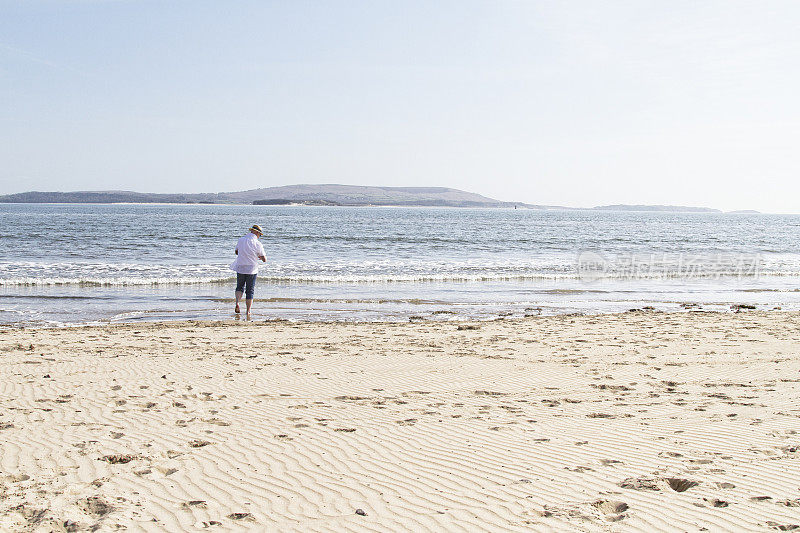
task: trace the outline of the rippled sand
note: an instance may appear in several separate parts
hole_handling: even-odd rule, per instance
[[[387,531],[600,531],[769,530],[800,526],[800,313],[670,314],[637,312],[611,316],[544,317],[473,324],[439,323],[388,324],[192,323],[0,331],[0,531],[110,529],[122,526],[132,530]]]

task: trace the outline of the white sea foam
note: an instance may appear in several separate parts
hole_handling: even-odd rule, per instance
[[[357,284],[432,283],[478,283],[554,281],[582,281],[584,276],[577,274],[559,274],[539,273],[517,274],[510,273],[478,274],[466,275],[455,273],[423,274],[410,275],[394,274],[372,275],[258,275],[259,281],[280,284]],[[0,279],[0,287],[46,287],[51,286],[98,287],[171,286],[233,283],[235,276],[202,276],[196,277],[30,277]],[[782,272],[763,272],[756,275],[743,275],[738,271],[694,275],[694,279],[736,278],[743,279],[761,277],[775,277],[800,278],[800,271]],[[636,279],[641,281],[650,280],[682,280],[685,276],[680,273],[666,273],[639,274]],[[594,276],[590,282],[604,281],[621,281],[630,279],[630,274],[609,272]]]
[[[106,278],[62,278],[20,278],[0,279],[0,286],[8,287],[19,286],[76,286],[80,287],[137,286],[160,285],[189,285],[222,283],[231,281],[233,277],[220,278],[216,277],[180,278],[142,278],[128,277]]]
[[[678,280],[686,278],[719,278],[800,277],[800,256],[765,256],[756,268],[743,269],[734,264],[708,261],[704,268],[687,268],[685,262],[677,265],[672,258],[659,257],[642,268],[641,260],[632,267],[630,262],[610,261],[599,269],[590,270],[590,278],[575,254],[560,254],[534,258],[494,256],[452,259],[408,258],[386,260],[354,257],[335,257],[305,261],[270,261],[260,269],[259,279],[263,282],[340,284],[363,283],[458,283],[581,280],[586,281],[609,280]],[[230,283],[235,276],[224,263],[152,263],[65,261],[58,262],[32,261],[0,261],[0,287],[51,286],[104,287],[190,285]]]

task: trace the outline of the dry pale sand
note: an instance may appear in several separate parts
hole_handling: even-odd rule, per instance
[[[635,312],[612,316],[545,317],[477,324],[477,330],[453,323],[374,324],[198,323],[111,326],[55,330],[5,330],[0,333],[0,531],[110,530],[405,531],[612,531],[787,530],[800,525],[800,314],[780,312],[729,314]]]

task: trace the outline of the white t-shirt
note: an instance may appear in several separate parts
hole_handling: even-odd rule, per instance
[[[241,274],[257,274],[258,268],[259,256],[266,256],[262,243],[258,239],[256,235],[252,233],[248,234],[240,238],[237,243],[236,250],[238,253],[236,260],[230,266],[231,269]]]

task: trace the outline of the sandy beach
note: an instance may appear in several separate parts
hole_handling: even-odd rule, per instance
[[[151,531],[217,530],[298,531],[607,531],[791,530],[800,523],[800,314],[784,312],[726,314],[631,312],[616,315],[537,317],[481,323],[340,324],[271,322],[162,323],[59,329],[3,329],[0,334],[0,531],[116,530]]]

